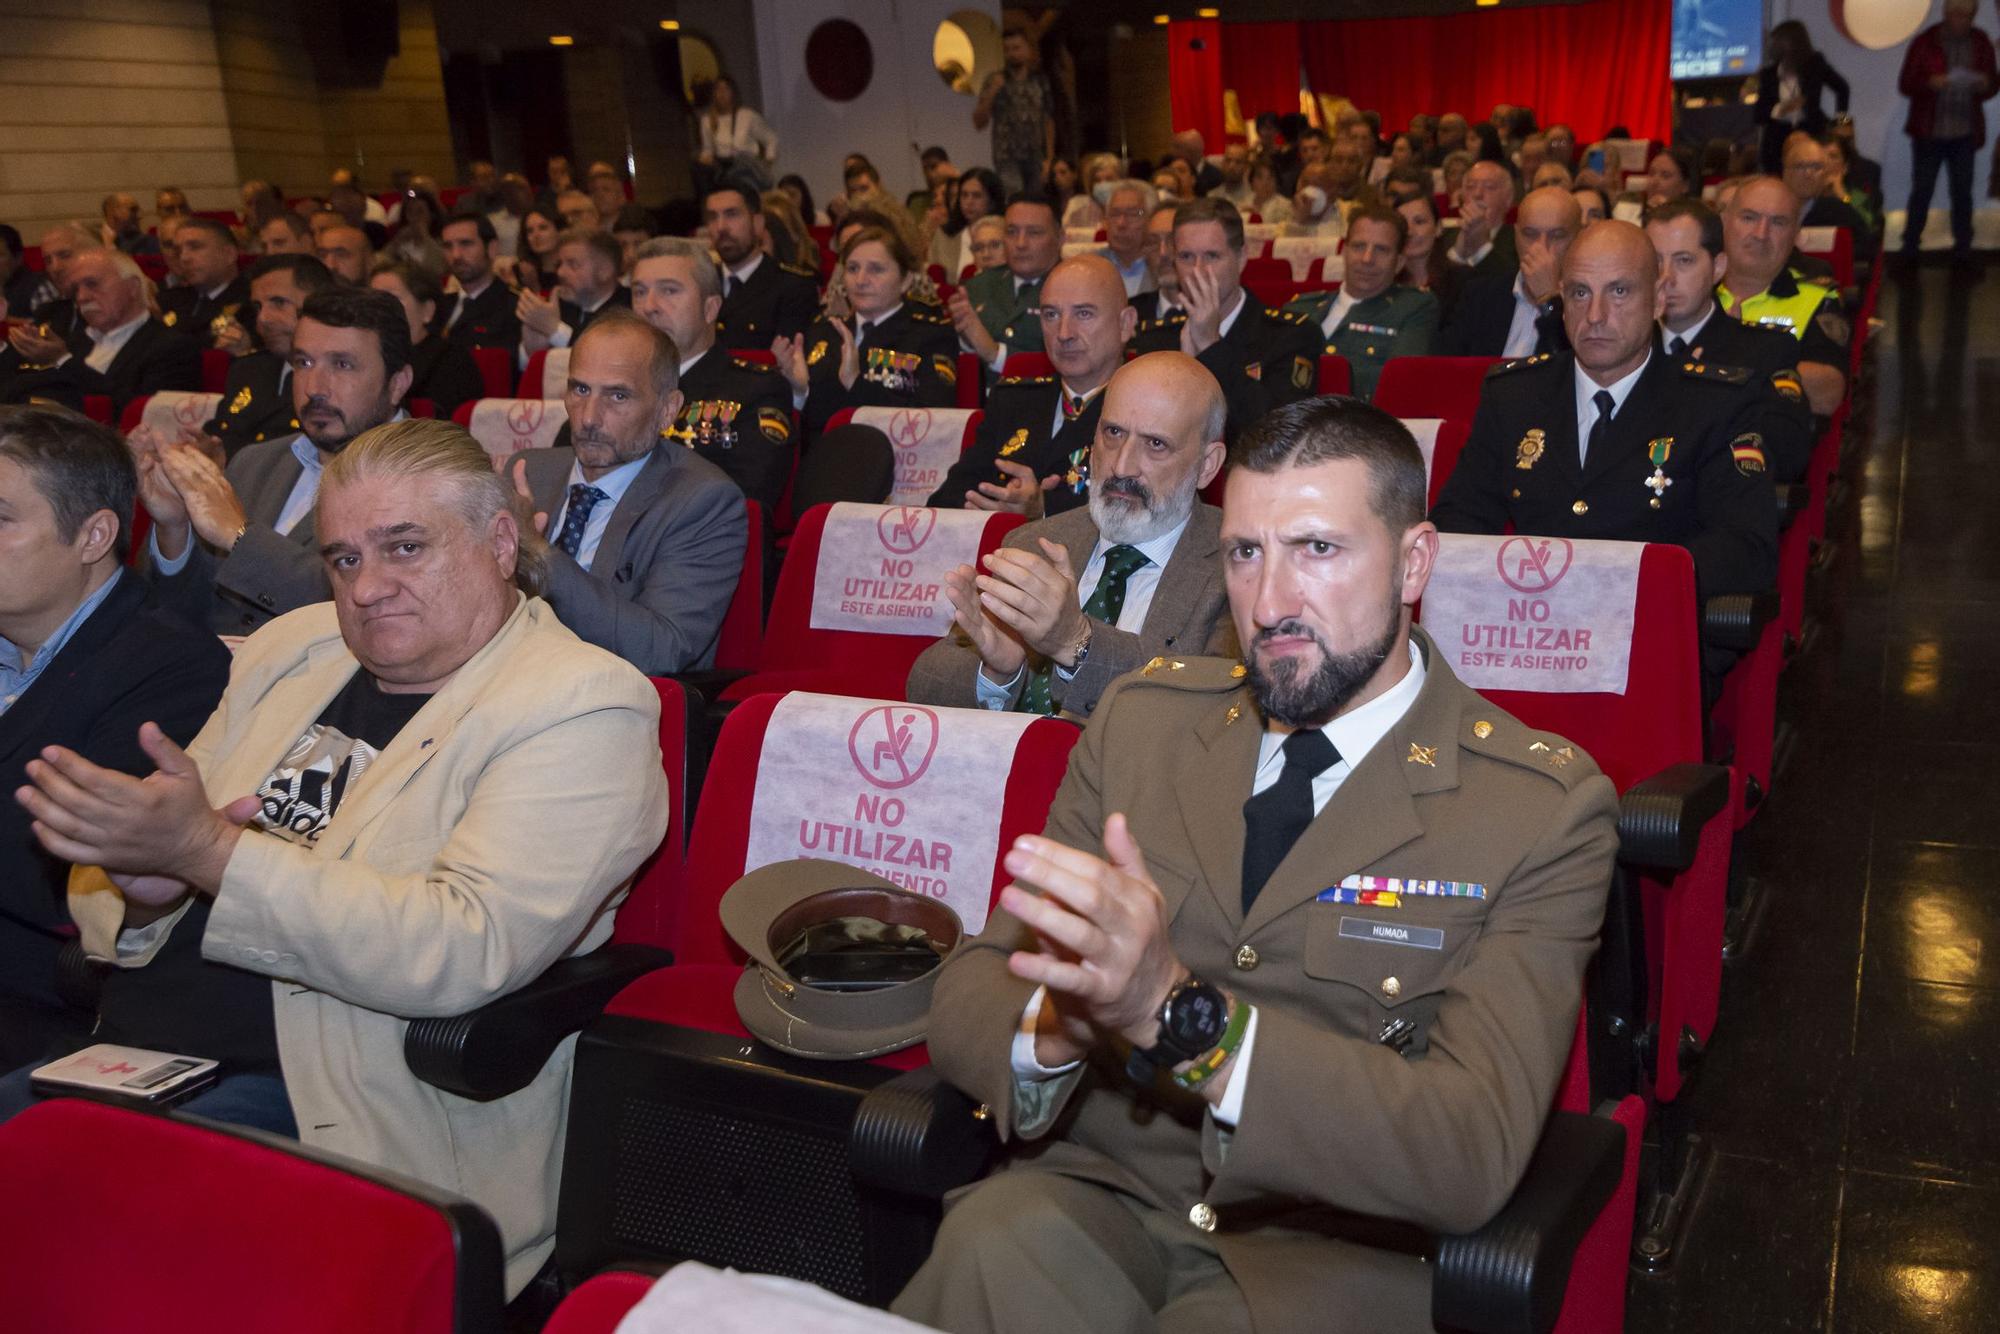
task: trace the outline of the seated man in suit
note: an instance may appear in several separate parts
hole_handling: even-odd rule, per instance
[[[1510,272],[1516,267],[1515,238],[1507,223],[1508,214],[1515,209],[1516,180],[1512,172],[1500,162],[1479,161],[1466,170],[1462,184],[1458,225],[1449,243],[1447,257],[1450,263],[1466,271],[1460,277],[1480,277]]]
[[[228,226],[210,218],[190,217],[182,222],[174,237],[176,268],[184,285],[163,290],[159,297],[161,323],[205,347],[217,346],[218,320],[232,319],[238,307],[249,298],[248,282],[239,270],[237,243]]]
[[[1059,263],[1044,282],[1039,317],[1048,354],[1058,373],[1050,377],[1003,377],[990,392],[975,441],[953,465],[927,503],[937,507],[1011,510],[1032,517],[1063,512],[1084,505],[1088,499],[1091,455],[1105,385],[1124,360],[1124,350],[1137,325],[1115,266],[1100,255],[1083,255]]]
[[[704,217],[712,243],[722,263],[724,296],[719,319],[719,339],[730,351],[768,351],[774,339],[802,336],[819,315],[818,274],[796,265],[784,263],[763,251],[767,226],[757,194],[745,188],[731,184],[709,191],[704,204]]]
[[[229,459],[248,445],[300,430],[292,399],[290,378],[293,338],[306,300],[335,283],[331,272],[315,258],[305,254],[266,255],[251,268],[249,276],[251,299],[256,308],[255,327],[257,349],[232,361],[217,413],[203,432],[218,442]]]
[[[1802,206],[1801,227],[1827,227],[1846,228],[1850,233],[1855,263],[1860,277],[1879,251],[1879,240],[1874,229],[1850,204],[1830,192],[1826,146],[1810,135],[1795,133],[1787,139],[1782,151],[1783,180]]]
[[[334,224],[316,230],[315,255],[340,281],[356,286],[364,286],[374,265],[375,248],[367,233],[359,227],[347,224],[334,215]]]
[[[439,331],[455,345],[465,349],[484,348],[512,350],[521,342],[520,322],[516,314],[516,293],[495,278],[494,263],[497,251],[497,235],[490,219],[484,213],[468,212],[448,218],[439,233],[449,270],[461,289],[441,315]]]
[[[1440,337],[1439,354],[1450,356],[1523,357],[1564,348],[1558,286],[1562,257],[1583,226],[1581,208],[1571,191],[1553,186],[1530,192],[1520,204],[1512,230],[1514,260],[1505,271],[1467,278],[1460,286]]]
[[[608,310],[630,307],[630,293],[618,282],[623,256],[618,242],[609,233],[594,229],[573,229],[562,233],[558,243],[558,286],[548,299],[526,286],[518,294],[516,309],[522,328],[517,363],[524,368],[531,353],[553,347],[570,347],[592,319]]]
[[[162,442],[139,453],[140,495],[153,519],[148,555],[161,597],[194,622],[221,634],[246,635],[279,615],[330,596],[314,523],[314,505],[324,467],[358,435],[397,416],[411,380],[409,324],[401,305],[385,293],[335,284],[306,300],[293,336],[291,394],[301,431],[245,447],[222,469],[193,444]]]
[[[1245,660],[1172,656],[1114,684],[1086,725],[1041,837],[1019,837],[1005,859],[1013,879],[981,934],[940,969],[926,1036],[937,1072],[990,1110],[1007,1165],[951,1202],[931,1256],[891,1309],[953,1333],[1046,1329],[1364,1329],[1391,1334],[1430,1330],[1431,1271],[1410,1233],[1474,1230],[1506,1203],[1526,1169],[1566,1063],[1617,847],[1615,789],[1587,757],[1528,729],[1463,685],[1412,618],[1437,552],[1419,449],[1396,420],[1351,398],[1324,398],[1280,408],[1245,434],[1227,481],[1221,537],[1228,604]]]
[[[1044,350],[1039,310],[1043,282],[1061,257],[1064,232],[1054,207],[1046,198],[1021,196],[1010,201],[1006,209],[1007,264],[975,274],[948,302],[948,311],[964,348],[977,355],[990,372],[997,375],[1012,352],[1040,352]]]
[[[1648,212],[1645,230],[1661,263],[1665,309],[1659,324],[1668,360],[1747,368],[1767,381],[1777,393],[1767,399],[1758,426],[1773,483],[1792,484],[1803,480],[1819,432],[1806,402],[1798,371],[1799,343],[1781,330],[1748,325],[1721,314],[1713,289],[1728,273],[1720,217],[1701,200],[1685,198],[1663,203]]]
[[[1241,284],[1246,257],[1242,215],[1224,199],[1204,198],[1180,203],[1175,210],[1173,238],[1177,309],[1140,324],[1131,346],[1137,353],[1177,349],[1197,358],[1220,382],[1228,405],[1228,437],[1231,441],[1272,408],[1314,394],[1320,348],[1319,330],[1303,318],[1267,307]]]
[[[531,591],[537,569],[510,512],[508,489],[471,436],[447,421],[405,421],[370,432],[329,464],[316,522],[334,599],[281,618],[240,648],[220,707],[185,752],[151,726],[137,734],[155,772],[141,783],[64,749],[29,764],[25,805],[50,853],[92,868],[73,881],[71,904],[87,953],[108,963],[95,1038],[220,1060],[219,1081],[185,1109],[279,1134],[471,1197],[494,1216],[505,1252],[507,1292],[516,1293],[549,1255],[572,1044],[562,1043],[524,1089],[486,1103],[449,1095],[421,1083],[405,1064],[410,1020],[468,1012],[531,982],[561,958],[601,946],[626,880],[658,843],[667,820],[655,690],[624,662],[578,641]],[[25,1070],[0,1080],[0,1116],[30,1102]]]
[[[152,770],[136,739],[140,725],[150,720],[179,743],[191,739],[213,708],[227,680],[230,659],[220,641],[156,606],[143,578],[122,571],[137,482],[130,453],[113,431],[56,407],[0,408],[0,560],[7,572],[0,580],[0,792],[10,793],[25,782],[25,764],[49,745],[61,745],[111,769],[143,776]],[[56,962],[70,924],[64,899],[70,863],[38,846],[24,810],[12,801],[0,801],[0,1068],[9,1069],[44,1055],[53,1042],[87,1033],[89,1015],[66,1007],[55,990]]]
[[[712,667],[721,624],[742,570],[747,543],[746,502],[740,489],[718,468],[668,435],[680,413],[679,353],[669,337],[628,310],[602,314],[574,345],[565,397],[571,446],[523,452],[511,467],[523,527],[546,535],[549,544],[544,594],[564,623],[584,639],[621,657],[651,676]]]
[[[115,417],[131,399],[164,390],[200,390],[200,343],[174,335],[147,307],[144,276],[133,258],[119,251],[100,249],[79,254],[70,268],[77,312],[84,325],[85,348],[59,347],[50,363],[35,365],[24,362],[18,345],[0,353],[0,402],[19,402],[42,397],[81,410],[85,396],[108,396]]]
[[[1345,357],[1351,369],[1353,396],[1371,400],[1384,365],[1397,356],[1431,356],[1439,334],[1439,302],[1431,293],[1395,282],[1408,234],[1408,223],[1398,209],[1382,204],[1368,204],[1356,209],[1348,220],[1343,248],[1344,272],[1339,292],[1305,292],[1288,303],[1285,310],[1317,324],[1325,341],[1325,353]]]
[[[1163,319],[1181,307],[1177,274],[1174,267],[1173,220],[1179,202],[1165,198],[1155,203],[1145,222],[1145,250],[1150,289],[1133,298],[1132,303],[1140,324],[1155,322]]]
[[[1640,228],[1615,219],[1592,224],[1565,255],[1561,294],[1568,335],[1576,350],[1501,364],[1490,373],[1466,444],[1431,517],[1443,531],[1672,543],[1691,550],[1700,597],[1763,592],[1776,577],[1776,508],[1757,422],[1777,390],[1744,368],[1669,359],[1660,346],[1656,322],[1663,308],[1657,253]]]
[[[1200,491],[1222,468],[1225,401],[1213,375],[1183,352],[1150,353],[1120,367],[1105,390],[1091,462],[1094,479],[1087,505],[1016,529],[979,572],[962,565],[944,579],[954,607],[954,628],[913,663],[907,697],[919,703],[1089,716],[1112,679],[1168,652],[1234,654],[1235,645],[1224,609],[1218,511],[1200,500]]]
[[[74,261],[82,254],[102,248],[97,238],[79,223],[63,223],[46,229],[39,238],[43,267],[42,280],[23,307],[8,309],[10,318],[34,321],[31,325],[17,326],[10,333],[8,341],[28,364],[52,363],[64,347],[80,353],[90,350],[85,326],[75,307]]]

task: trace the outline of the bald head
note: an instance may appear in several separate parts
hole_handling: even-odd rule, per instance
[[[1141,543],[1165,534],[1187,520],[1200,491],[1220,470],[1224,456],[1225,401],[1219,381],[1200,361],[1179,351],[1160,351],[1124,363],[1109,380],[1092,453],[1089,507],[1103,537],[1115,543]]]
[[[1642,365],[1654,342],[1654,323],[1664,310],[1657,253],[1644,231],[1629,222],[1605,219],[1585,228],[1563,256],[1560,287],[1564,323],[1580,367],[1599,384],[1608,386]]]
[[[1045,350],[1065,383],[1073,392],[1087,392],[1106,382],[1122,361],[1124,346],[1135,330],[1136,316],[1127,299],[1124,284],[1115,267],[1101,255],[1089,254],[1062,261],[1051,270],[1041,289],[1041,318]]]
[[[1530,192],[1521,202],[1516,213],[1515,236],[1517,251],[1524,269],[1537,261],[1537,251],[1546,250],[1558,267],[1583,227],[1582,207],[1567,188],[1551,186]]]

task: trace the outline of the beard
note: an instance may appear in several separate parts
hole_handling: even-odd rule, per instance
[[[366,417],[356,420],[324,399],[314,398],[298,413],[302,432],[315,447],[330,454],[338,454],[353,440],[366,431],[389,421],[395,414],[395,407],[385,399],[373,407]],[[331,423],[308,423],[308,414],[315,410],[330,410],[336,415]]]
[[[1188,487],[1172,497],[1162,497],[1138,477],[1117,477],[1092,482],[1088,499],[1089,511],[1103,538],[1111,543],[1137,545],[1164,535],[1185,521],[1191,512],[1195,495],[1190,474]]]
[[[1381,635],[1353,652],[1336,655],[1314,629],[1293,618],[1259,631],[1246,654],[1248,680],[1261,711],[1268,718],[1295,728],[1321,726],[1336,716],[1373,677],[1395,649],[1400,635],[1401,600],[1392,595]],[[1318,665],[1310,668],[1298,658],[1284,658],[1267,672],[1255,651],[1258,644],[1280,636],[1310,638],[1320,652]]]

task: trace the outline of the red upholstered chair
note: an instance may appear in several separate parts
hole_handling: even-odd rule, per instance
[[[0,1267],[8,1327],[47,1334],[142,1328],[153,1334],[203,1334],[217,1330],[283,1330],[290,1334],[439,1334],[498,1330],[502,1320],[502,1252],[497,1228],[481,1208],[429,1186],[311,1151],[289,1140],[180,1115],[160,1115],[64,1097],[39,1103],[0,1126],[0,1193],[16,1206],[0,1212]]]
[[[1324,352],[1319,358],[1317,381],[1317,394],[1322,395],[1347,395],[1352,393],[1351,367],[1344,356]]]
[[[421,419],[435,419],[435,404],[429,398],[413,398],[407,400],[405,405],[410,417]]]
[[[659,740],[668,787],[670,821],[660,848],[640,867],[614,921],[612,943],[632,943],[669,949],[678,920],[688,818],[692,812],[694,779],[688,745],[692,722],[691,709],[701,703],[672,678],[652,677],[652,681],[660,697],[661,713]]]
[[[1053,362],[1045,352],[1016,352],[1009,355],[1003,366],[1003,375],[1007,377],[1023,377],[1030,378],[1047,376],[1055,374]]]
[[[232,358],[228,352],[213,348],[203,348],[201,360],[201,388],[204,392],[219,393],[224,391]]]
[[[956,406],[960,408],[980,408],[983,401],[983,364],[977,354],[961,352],[957,360]]]
[[[757,773],[777,695],[758,695],[729,714],[714,750],[692,829],[675,965],[643,976],[618,996],[578,1042],[559,1216],[557,1266],[565,1275],[584,1275],[625,1259],[688,1259],[808,1279],[853,1300],[887,1302],[927,1252],[936,1206],[857,1186],[858,1155],[920,1188],[941,1169],[964,1180],[977,1173],[991,1137],[936,1162],[934,1127],[971,1123],[971,1103],[926,1076],[903,1086],[896,1076],[928,1064],[921,1045],[874,1061],[809,1061],[770,1049],[752,1038],[737,1017],[731,996],[744,962],[718,920],[721,895],[743,873]],[[1040,718],[1022,732],[1000,799],[999,848],[1041,828],[1079,731],[1066,721]],[[1008,878],[998,856],[989,868],[954,868],[995,896]]]
[[[83,400],[83,412],[89,419],[105,425],[112,425],[114,421],[112,401],[107,395],[84,395]]]
[[[525,397],[544,397],[541,386],[546,362],[548,358],[547,349],[530,353],[516,387],[516,396]]]
[[[1242,284],[1266,305],[1281,306],[1298,293],[1306,284],[1294,277],[1291,265],[1282,259],[1246,259],[1242,274]]]
[[[620,1322],[638,1303],[657,1280],[648,1274],[616,1270],[591,1277],[568,1295],[543,1327],[543,1334],[613,1334]]]
[[[482,393],[484,397],[499,398],[512,397],[514,390],[513,352],[509,349],[497,348],[473,348],[471,353],[482,379]]]
[[[812,628],[811,621],[814,584],[824,525],[832,506],[819,505],[802,516],[779,574],[757,671],[727,687],[720,695],[723,701],[740,702],[755,695],[792,690],[902,700],[911,664],[933,641],[932,636]],[[978,548],[982,557],[997,548],[1007,534],[1024,520],[1019,515],[995,513],[988,517]]]
[[[1843,289],[1854,285],[1856,272],[1853,239],[1850,229],[1844,227],[1822,228],[1801,228],[1799,235],[1798,249],[1804,254],[1812,255],[1829,263],[1838,286]]]
[[[123,411],[119,414],[117,428],[121,434],[129,434],[141,423],[146,409],[151,401],[153,395],[142,395],[128,401]]]
[[[1469,436],[1470,419],[1445,418],[1439,428],[1433,451],[1429,482],[1428,503],[1434,506]]]
[[[1501,359],[1485,357],[1397,357],[1384,365],[1372,403],[1395,416],[1409,418],[1441,418],[1471,423],[1476,413],[1484,376]]]
[[[763,605],[765,544],[763,515],[760,505],[746,501],[748,535],[743,570],[721,624],[715,660],[715,669],[720,672],[746,672],[754,669],[762,659],[764,627]]]

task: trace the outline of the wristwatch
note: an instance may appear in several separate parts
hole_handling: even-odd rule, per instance
[[[1227,1029],[1230,1009],[1228,999],[1220,989],[1192,975],[1174,986],[1165,998],[1159,1014],[1160,1032],[1154,1045],[1147,1049],[1133,1048],[1126,1067],[1126,1076],[1137,1084],[1150,1085],[1158,1068],[1174,1066],[1198,1057],[1219,1045]]]

